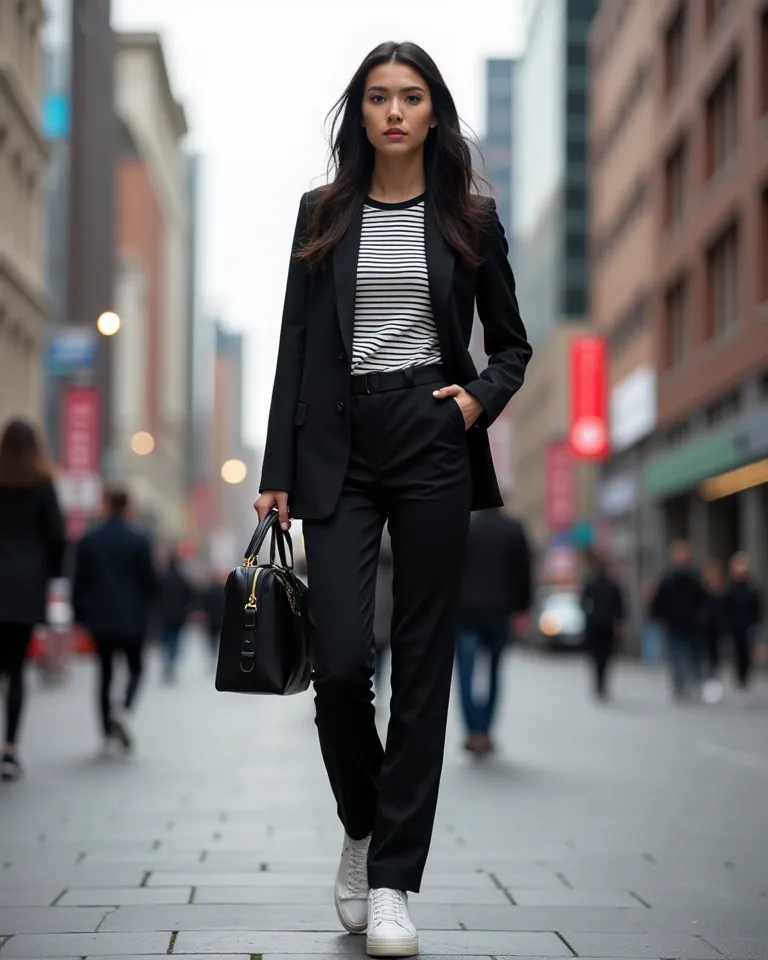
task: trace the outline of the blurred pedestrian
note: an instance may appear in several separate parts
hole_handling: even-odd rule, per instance
[[[722,621],[723,633],[731,638],[736,685],[739,691],[747,691],[751,677],[755,635],[763,616],[763,599],[762,592],[750,575],[750,564],[748,555],[744,552],[737,552],[731,559],[729,566],[730,575],[722,597]]]
[[[703,569],[702,578],[706,594],[702,625],[704,650],[706,661],[706,681],[703,688],[703,699],[709,703],[716,703],[722,698],[723,688],[720,681],[721,647],[723,632],[723,617],[722,613],[724,581],[721,565],[717,560],[710,560]]]
[[[34,625],[46,622],[46,591],[48,582],[61,576],[66,544],[64,523],[54,487],[52,468],[35,428],[23,420],[12,420],[6,425],[0,438],[0,673],[6,680],[5,741],[0,769],[3,780],[15,780],[21,776],[22,768],[17,753],[17,740],[24,699],[24,664]]]
[[[464,749],[481,756],[492,751],[493,745],[490,735],[498,699],[500,666],[503,654],[513,637],[513,615],[528,615],[531,603],[531,556],[526,534],[521,523],[498,508],[477,513],[470,522],[463,581],[457,639],[456,660],[463,716],[467,733]],[[484,655],[488,668],[481,696],[477,691],[477,673],[478,655]]]
[[[203,626],[208,642],[210,651],[213,658],[217,658],[223,618],[224,602],[224,587],[228,572],[216,571],[203,586],[200,592],[199,603],[203,622]]]
[[[604,557],[596,554],[592,558],[592,572],[582,591],[581,603],[585,614],[585,645],[592,662],[594,675],[594,692],[597,699],[604,700],[608,697],[607,683],[609,667],[615,653],[617,638],[621,633],[625,616],[625,601],[620,584],[612,574],[608,563]]]
[[[106,491],[104,499],[105,519],[84,535],[77,545],[73,600],[75,619],[88,629],[93,639],[99,660],[98,704],[105,752],[111,754],[116,745],[130,751],[133,743],[124,718],[134,705],[143,672],[143,655],[150,608],[157,592],[157,577],[149,538],[129,521],[130,503],[128,494],[123,489],[113,488]],[[128,682],[120,706],[113,705],[111,694],[115,654],[125,657],[128,670]]]
[[[376,581],[374,615],[374,642],[376,657],[374,680],[377,694],[381,694],[384,674],[388,658],[393,607],[393,568],[391,538],[385,526],[383,530]]]
[[[677,700],[684,699],[690,692],[693,685],[699,693],[704,678],[705,664],[703,633],[703,625],[706,612],[707,596],[700,573],[693,564],[690,543],[679,539],[670,546],[670,564],[662,576],[651,604],[651,615],[665,628],[668,660],[670,668],[673,695]]]
[[[520,318],[506,241],[493,202],[473,194],[472,152],[462,132],[453,98],[431,57],[413,43],[385,43],[366,57],[338,103],[333,153],[335,180],[302,197],[291,258],[257,510],[261,518],[275,506],[286,529],[291,515],[302,520],[307,559],[317,722],[323,755],[345,834],[335,896],[340,921],[349,932],[368,932],[367,949],[374,956],[405,956],[418,949],[418,937],[408,915],[407,891],[419,890],[430,842],[439,788],[452,669],[460,579],[470,510],[501,505],[486,431],[521,385],[531,350]],[[392,537],[394,580],[390,719],[385,748],[377,735],[371,683],[375,667],[372,631],[376,565],[385,521]],[[476,309],[484,328],[490,364],[478,375],[467,350]]]
[[[166,683],[170,684],[176,681],[181,645],[182,630],[186,625],[192,611],[195,597],[192,585],[182,568],[182,562],[177,549],[171,551],[164,573],[161,578],[158,607],[158,616],[163,664],[163,675]]]

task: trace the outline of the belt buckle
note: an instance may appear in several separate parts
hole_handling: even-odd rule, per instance
[[[380,388],[380,375],[377,371],[366,375],[366,386],[367,394],[369,395]]]

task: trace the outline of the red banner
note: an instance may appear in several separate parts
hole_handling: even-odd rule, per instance
[[[606,457],[609,451],[608,424],[607,350],[605,341],[599,337],[584,336],[572,339],[570,346],[570,415],[569,442],[573,455],[581,459],[600,460]]]
[[[62,452],[62,468],[73,473],[91,473],[98,472],[100,455],[100,399],[98,390],[94,388],[70,388],[65,391],[63,407]]]
[[[573,470],[572,457],[569,445],[566,441],[549,441],[546,450],[546,518],[550,531],[559,531],[569,528],[573,523],[575,515]]]

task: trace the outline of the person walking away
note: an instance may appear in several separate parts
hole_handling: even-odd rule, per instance
[[[177,550],[174,549],[170,554],[167,566],[161,579],[158,609],[159,625],[164,666],[163,673],[165,682],[170,684],[176,681],[181,644],[182,631],[188,620],[194,601],[194,593],[191,583],[183,572]]]
[[[212,658],[215,662],[218,652],[223,619],[224,603],[224,589],[228,571],[216,571],[203,586],[200,592],[199,603],[202,616],[203,627],[207,637]]]
[[[497,705],[500,667],[503,654],[513,636],[513,617],[528,615],[531,603],[531,556],[528,542],[522,523],[498,508],[477,513],[470,522],[463,579],[457,639],[456,661],[463,717],[467,733],[465,749],[479,757],[494,750],[490,734]],[[486,654],[488,671],[483,695],[475,693],[478,653]]]
[[[705,565],[702,575],[703,582],[706,593],[706,601],[703,618],[703,647],[706,665],[706,680],[704,684],[702,695],[706,703],[718,703],[723,696],[723,688],[720,680],[721,646],[723,631],[723,617],[722,613],[724,585],[721,564],[715,560],[711,560]]]
[[[673,543],[670,548],[670,564],[662,576],[651,604],[651,616],[665,628],[668,660],[670,668],[673,695],[678,701],[683,699],[689,694],[692,683],[700,689],[704,672],[702,633],[703,620],[706,611],[707,595],[698,570],[693,566],[690,543],[681,540]]]
[[[387,663],[390,644],[390,636],[393,607],[393,572],[391,539],[386,527],[383,532],[376,578],[374,614],[374,641],[376,656],[374,681],[377,694],[381,694],[384,682],[383,675]]]
[[[611,573],[608,562],[602,556],[595,556],[592,561],[593,570],[582,591],[581,604],[585,614],[585,647],[592,662],[594,679],[594,692],[597,700],[605,700],[608,696],[607,682],[610,665],[616,650],[617,636],[621,634],[625,617],[625,601],[620,584]]]
[[[747,691],[751,679],[753,643],[756,631],[762,620],[763,612],[763,598],[761,590],[750,575],[750,563],[748,555],[743,552],[737,552],[731,559],[729,566],[730,576],[722,597],[722,618],[723,634],[731,637],[736,687],[742,694]]]
[[[309,588],[309,615],[317,723],[323,757],[345,834],[335,893],[338,916],[348,932],[366,933],[369,956],[408,956],[418,951],[418,935],[408,915],[407,892],[419,890],[430,843],[440,780],[455,642],[461,572],[470,510],[502,506],[486,431],[522,384],[531,351],[518,310],[507,243],[492,201],[473,192],[472,152],[464,136],[453,98],[433,60],[415,43],[384,43],[365,58],[339,101],[334,129],[332,182],[301,199],[288,278],[257,510],[261,519],[275,506],[286,530],[292,517],[303,520]],[[375,572],[384,523],[391,534],[393,560],[392,691],[386,747],[378,736],[373,705]],[[476,310],[484,329],[489,364],[479,375],[467,350]]]
[[[74,616],[90,633],[95,645],[99,663],[98,703],[105,753],[111,754],[116,745],[127,751],[134,745],[124,717],[134,706],[143,672],[143,655],[150,607],[157,594],[158,581],[149,538],[129,521],[130,501],[126,491],[115,488],[107,491],[104,498],[105,516],[103,521],[84,535],[77,545],[73,591]],[[111,694],[115,656],[124,656],[128,670],[128,683],[119,708],[113,704]]]
[[[5,738],[0,772],[3,780],[17,780],[23,773],[17,753],[17,741],[24,701],[24,663],[34,626],[44,622],[46,617],[46,591],[48,582],[61,576],[66,548],[65,526],[54,487],[52,468],[35,428],[23,420],[13,419],[6,425],[0,438],[0,673],[6,681]]]

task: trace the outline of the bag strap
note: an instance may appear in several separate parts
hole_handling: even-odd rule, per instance
[[[261,548],[268,533],[274,526],[278,519],[278,511],[274,509],[268,512],[258,525],[250,541],[247,549],[244,555],[244,566],[255,566],[258,562],[258,553]]]
[[[289,532],[283,530],[278,526],[274,526],[272,530],[272,538],[270,546],[270,563],[274,564],[276,545],[280,560],[281,566],[286,569],[293,569],[294,563],[294,556],[291,536]],[[285,548],[286,542],[288,547],[288,556],[290,559],[290,566],[288,565]]]

